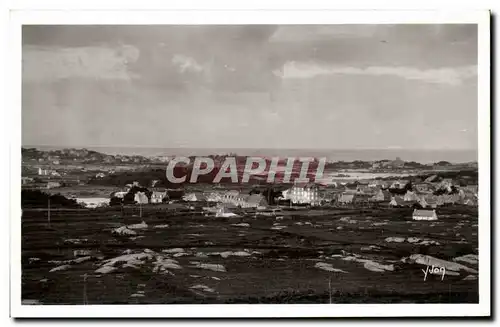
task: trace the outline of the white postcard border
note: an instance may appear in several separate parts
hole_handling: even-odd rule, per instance
[[[11,294],[11,317],[18,317],[375,317],[392,316],[396,317],[415,316],[486,316],[491,314],[491,276],[490,203],[491,199],[490,146],[490,15],[488,11],[371,11],[367,10],[359,11],[232,11],[217,11],[29,11],[12,11],[10,19],[9,60],[8,74],[10,83],[6,104],[13,109],[4,111],[10,123],[10,186]],[[33,306],[21,305],[21,210],[20,206],[21,146],[21,24],[217,24],[355,24],[438,23],[478,23],[478,43],[478,103],[479,211],[479,304],[344,304],[234,305],[94,305],[90,306],[76,305],[49,305]]]

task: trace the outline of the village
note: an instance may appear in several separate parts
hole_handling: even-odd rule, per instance
[[[22,189],[38,190],[52,194],[61,194],[88,208],[129,205],[154,206],[176,203],[182,204],[188,208],[194,204],[201,207],[208,214],[219,216],[236,216],[242,210],[271,211],[276,212],[283,208],[409,208],[414,209],[413,219],[437,219],[440,207],[459,206],[477,207],[478,199],[477,171],[474,164],[461,165],[442,167],[443,163],[418,169],[414,168],[417,163],[409,163],[400,159],[369,162],[337,163],[327,163],[327,169],[323,179],[310,182],[294,181],[287,183],[264,183],[260,180],[254,184],[186,183],[173,187],[145,173],[142,165],[120,167],[115,165],[97,166],[93,163],[78,166],[62,165],[57,161],[48,166],[39,165],[37,157],[27,160],[24,170],[32,172],[22,175]],[[141,178],[141,181],[132,181],[120,187],[109,185],[107,178],[118,176],[126,176],[120,180],[131,180],[130,172]],[[362,168],[338,169],[341,163],[343,168],[354,167]],[[146,159],[136,159],[144,163]],[[51,160],[58,160],[51,157],[47,156]],[[361,167],[369,167],[368,171]]]
[[[433,176],[425,180],[414,184],[407,180],[398,180],[391,183],[377,181],[350,183],[335,183],[327,186],[310,183],[295,184],[289,188],[281,187],[282,191],[270,188],[252,189],[248,192],[240,190],[219,190],[197,191],[191,192],[177,189],[171,190],[158,190],[153,187],[151,191],[137,191],[134,195],[134,203],[145,205],[179,201],[185,203],[196,203],[207,204],[204,209],[219,216],[228,217],[237,215],[232,212],[241,209],[252,209],[265,212],[270,209],[279,209],[283,207],[326,207],[349,208],[414,208],[413,219],[420,220],[437,220],[436,210],[443,206],[477,206],[477,185],[458,186],[450,179],[443,179],[439,182],[435,181],[437,177]],[[111,195],[110,202],[121,203],[124,197],[129,193],[139,189],[141,185],[128,185],[125,191],[116,192]],[[104,206],[110,203],[103,199]],[[122,199],[117,201],[112,198]]]

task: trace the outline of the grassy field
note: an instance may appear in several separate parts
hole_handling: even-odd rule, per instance
[[[138,207],[90,209],[52,211],[49,227],[46,211],[24,209],[22,220],[22,298],[46,304],[211,303],[478,303],[478,274],[461,270],[453,275],[423,277],[426,266],[401,259],[414,254],[424,254],[449,261],[459,256],[477,253],[477,208],[458,207],[438,209],[439,221],[411,221],[411,209],[341,209],[287,210],[278,217],[258,216],[252,213],[233,218],[206,217],[200,208],[189,209],[182,206],[143,206],[142,219]],[[142,229],[135,229],[136,236],[112,235],[112,229],[125,225],[138,224],[143,220],[148,226]],[[112,267],[110,273],[95,273],[102,267]],[[477,271],[477,264],[461,263]],[[106,261],[125,254],[129,255],[112,262]],[[391,238],[405,238],[402,242],[390,241]],[[62,266],[60,270],[49,272],[54,268]]]

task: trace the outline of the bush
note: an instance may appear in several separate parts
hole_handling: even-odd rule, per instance
[[[75,199],[69,199],[60,194],[50,195],[39,190],[22,190],[21,195],[21,204],[22,208],[44,208],[48,207],[49,197],[50,199],[50,207],[69,208],[83,208]]]

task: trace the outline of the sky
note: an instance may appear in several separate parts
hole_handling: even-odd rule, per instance
[[[411,25],[246,25],[242,26],[174,25],[127,26],[97,25],[47,26],[27,25],[23,26],[22,71],[22,145],[41,145],[70,147],[93,146],[119,147],[212,148],[411,149],[477,149],[477,25]]]

